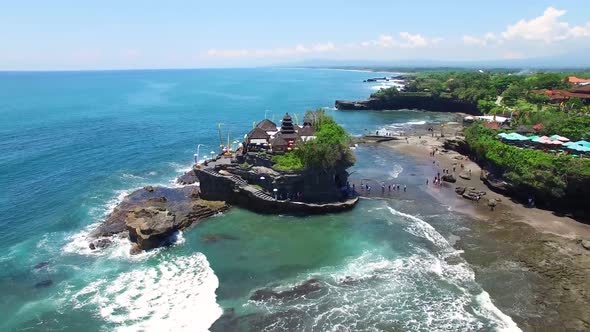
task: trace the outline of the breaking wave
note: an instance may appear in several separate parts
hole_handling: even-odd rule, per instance
[[[305,280],[316,277],[323,283],[319,291],[291,298],[272,299],[263,301],[252,301],[247,304],[263,312],[265,316],[255,323],[262,331],[281,330],[317,330],[342,331],[375,330],[428,331],[436,330],[463,331],[497,330],[506,331],[520,331],[512,319],[494,306],[488,294],[475,281],[472,269],[433,227],[418,217],[398,211],[388,206],[389,214],[384,215],[400,217],[408,223],[404,227],[408,233],[426,240],[434,245],[434,250],[428,250],[412,243],[409,244],[409,252],[392,256],[377,249],[366,250],[359,256],[350,258],[343,264],[323,268],[298,277],[295,281],[287,282],[291,286],[300,284]],[[386,221],[399,224],[399,218],[386,217]]]
[[[90,284],[72,296],[72,301],[76,309],[88,307],[93,307],[102,318],[114,326],[117,331],[177,331],[181,330],[206,331],[222,315],[222,308],[217,304],[215,291],[220,285],[204,254],[198,253],[185,257],[163,257],[157,266],[141,268],[118,275],[114,280],[101,279]]]

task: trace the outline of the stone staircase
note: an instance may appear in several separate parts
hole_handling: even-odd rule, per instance
[[[261,190],[258,190],[253,193],[256,197],[266,201],[275,201],[275,199],[266,193]]]
[[[202,171],[211,175],[218,177],[223,177],[229,179],[237,185],[252,188],[244,179],[236,175],[230,174],[232,175],[225,175],[221,174],[213,169],[203,169]],[[261,190],[254,190],[256,191],[249,190],[253,192],[254,196],[260,199],[267,201],[276,201],[272,196]]]

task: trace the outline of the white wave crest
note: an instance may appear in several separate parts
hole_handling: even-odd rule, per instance
[[[165,257],[157,266],[137,269],[133,271],[120,274],[116,279],[109,281],[102,279],[92,283],[72,296],[72,300],[75,308],[95,306],[100,316],[107,321],[115,325],[117,331],[178,331],[182,330],[199,331],[206,331],[222,315],[222,308],[217,304],[215,291],[219,287],[219,282],[204,255],[198,253],[187,257]]]

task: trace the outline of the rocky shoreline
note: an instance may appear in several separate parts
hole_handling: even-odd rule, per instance
[[[148,186],[133,192],[124,199],[91,234],[88,248],[94,250],[106,247],[111,243],[110,237],[115,235],[128,237],[133,244],[132,253],[136,253],[165,245],[173,240],[176,233],[188,227],[199,223],[209,217],[227,210],[228,206],[224,201],[208,201],[200,198],[198,186],[188,185],[183,187],[173,188]]]
[[[402,95],[391,97],[387,99],[375,98],[370,98],[365,100],[355,101],[335,100],[335,108],[339,110],[372,110],[377,111],[407,109],[417,109],[435,112],[456,113],[463,113],[473,115],[482,115],[476,105],[447,98],[424,96],[406,95]]]
[[[459,232],[460,238],[453,246],[464,251],[463,257],[474,267],[477,280],[491,295],[497,305],[515,320],[524,331],[550,330],[583,331],[590,329],[590,311],[586,310],[590,304],[590,283],[586,280],[590,272],[590,227],[567,217],[555,215],[548,211],[527,207],[502,195],[505,191],[496,189],[502,182],[491,177],[475,163],[451,148],[458,138],[453,136],[449,142],[444,138],[430,136],[424,129],[427,124],[415,127],[408,135],[408,141],[389,141],[380,144],[430,164],[433,160],[437,169],[452,169],[454,165],[462,164],[474,174],[469,177],[455,176],[455,182],[443,181],[443,185],[436,187],[431,185],[425,191],[444,204],[449,205],[453,210],[467,215],[479,222],[473,224],[474,230]],[[511,274],[513,278],[524,278],[523,286],[530,287],[530,296],[519,298],[502,288],[498,288],[498,275]],[[484,204],[479,204],[472,199],[478,196],[485,197]],[[488,204],[491,200],[495,201],[493,210]],[[460,134],[460,124],[454,131]],[[434,156],[429,154],[433,151],[437,151]]]

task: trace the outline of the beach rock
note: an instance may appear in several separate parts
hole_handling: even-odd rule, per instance
[[[463,179],[470,180],[471,178],[470,174],[466,172],[461,172],[460,174],[459,172],[459,177]]]
[[[496,207],[497,203],[495,199],[489,199],[487,204],[490,208],[492,211]]]
[[[466,189],[467,188],[463,187],[458,186],[455,188],[455,192],[459,195],[463,195],[465,193]]]
[[[187,172],[179,177],[178,176],[177,183],[184,185],[194,184],[198,182],[199,180],[196,175],[194,171],[195,170],[191,170]]]
[[[310,294],[311,293],[319,291],[321,288],[321,282],[317,279],[309,279],[303,283],[292,288],[288,290],[282,291],[276,291],[272,289],[260,289],[254,292],[250,299],[254,301],[260,301],[274,299],[293,299]]]
[[[47,279],[39,282],[34,285],[35,288],[47,288],[53,285],[53,281],[51,279]]]
[[[442,180],[446,182],[453,183],[455,183],[457,181],[455,177],[451,174],[446,174],[442,176]]]
[[[89,248],[92,250],[101,249],[107,247],[112,244],[112,240],[111,240],[107,238],[101,238],[94,241],[89,244]]]
[[[126,219],[126,223],[131,241],[137,243],[142,250],[147,250],[157,247],[169,237],[179,228],[174,214],[164,208],[150,207],[144,208],[136,208],[128,213]]]
[[[49,265],[49,262],[45,261],[43,262],[41,262],[37,264],[32,268],[35,270],[39,270],[45,268]]]
[[[207,242],[216,242],[220,240],[237,240],[240,238],[231,235],[225,234],[206,234],[201,237],[202,241]]]
[[[582,240],[581,242],[581,246],[587,250],[590,250],[590,241],[586,240]]]
[[[153,192],[154,190],[153,186],[145,186],[144,189],[145,190],[149,192]]]

